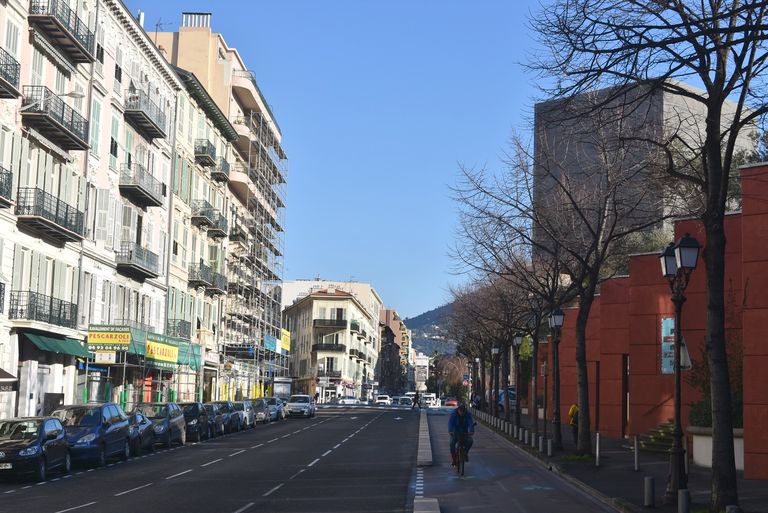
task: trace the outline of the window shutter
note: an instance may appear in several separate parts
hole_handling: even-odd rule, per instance
[[[115,209],[119,208],[113,198],[109,195],[109,191],[104,191],[107,198],[108,206],[107,221],[106,230],[105,247],[112,250],[115,246],[114,239],[115,213]]]
[[[101,189],[96,189],[96,195],[97,199],[96,204],[95,241],[107,242],[108,213],[109,207],[109,190]]]

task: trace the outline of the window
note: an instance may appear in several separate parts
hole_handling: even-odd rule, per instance
[[[91,110],[90,133],[90,138],[89,142],[90,146],[90,150],[93,154],[98,156],[99,152],[100,121],[101,113],[101,103],[98,98],[94,97],[92,101]]]
[[[113,108],[111,126],[110,153],[109,165],[110,169],[117,170],[118,146],[120,119],[119,114]]]
[[[42,85],[44,82],[44,77],[43,73],[44,69],[44,58],[42,54],[38,49],[33,47],[32,50],[32,67],[31,71],[30,80],[32,85]]]
[[[113,90],[120,95],[122,87],[122,75],[123,71],[122,66],[122,52],[120,48],[117,48],[115,55],[114,85]]]
[[[96,35],[96,49],[95,53],[96,59],[95,66],[95,70],[98,75],[103,77],[104,53],[104,30],[103,25],[100,25],[97,30]]]
[[[58,66],[56,69],[56,75],[55,79],[54,92],[60,95],[66,93],[66,78],[64,74]]]
[[[8,18],[6,25],[6,35],[4,48],[18,61],[19,59],[19,38],[20,30],[19,25],[14,21]]]

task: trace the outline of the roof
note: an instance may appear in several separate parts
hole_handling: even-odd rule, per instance
[[[235,142],[239,137],[233,126],[208,93],[206,89],[193,73],[174,65],[171,65],[192,97],[196,100],[226,139],[229,142]]]

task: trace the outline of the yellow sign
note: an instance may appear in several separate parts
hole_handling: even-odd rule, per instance
[[[88,332],[88,345],[91,350],[98,350],[115,351],[113,350],[126,351],[131,341],[131,334],[130,329],[121,327],[125,331],[107,331],[98,329]]]
[[[290,338],[290,331],[289,331],[285,329],[281,329],[281,347],[284,352],[289,352],[290,350],[291,345]]]
[[[178,360],[178,347],[155,341],[148,339],[146,343],[146,358],[154,360],[157,362],[166,362],[175,366]]]

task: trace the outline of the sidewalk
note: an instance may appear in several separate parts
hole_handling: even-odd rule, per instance
[[[643,493],[644,477],[653,476],[655,480],[655,511],[666,513],[677,513],[677,504],[665,505],[663,501],[669,467],[669,457],[663,453],[639,452],[639,471],[634,471],[634,455],[632,451],[621,446],[632,442],[627,440],[600,438],[600,466],[596,468],[594,456],[587,460],[574,460],[575,448],[569,426],[563,425],[562,431],[564,450],[549,458],[521,442],[507,437],[514,444],[552,466],[553,470],[586,485],[586,490],[593,490],[606,497],[615,499],[624,511],[650,511],[643,507]],[[746,513],[768,513],[768,481],[758,480],[746,480],[739,476],[738,489],[740,505]],[[688,486],[691,496],[691,511],[701,510],[709,504],[711,470],[697,466],[691,463],[689,467],[689,479]],[[531,419],[525,415],[521,417],[521,425],[528,428],[532,426]],[[543,424],[539,421],[539,434],[543,434]],[[547,427],[550,438],[553,429],[550,423]],[[593,454],[595,446],[593,437]]]

